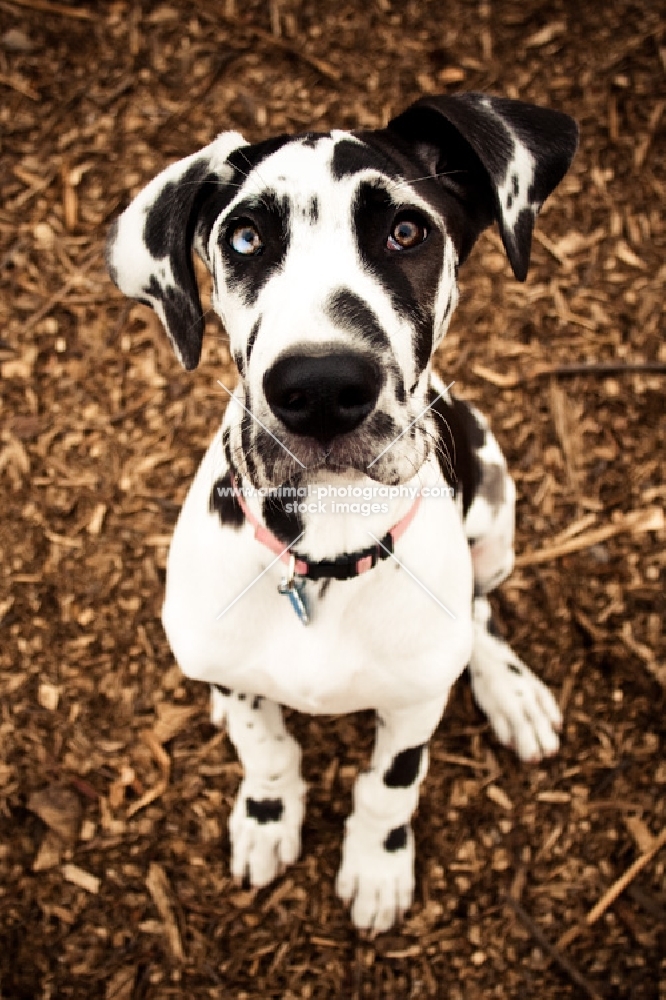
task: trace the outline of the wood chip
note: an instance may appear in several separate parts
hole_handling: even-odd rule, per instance
[[[512,811],[514,807],[512,801],[504,791],[498,786],[494,784],[489,784],[486,789],[486,794],[489,799],[506,811]]]
[[[63,875],[66,880],[92,894],[98,894],[102,879],[71,863],[63,865],[62,870]]]
[[[35,872],[45,871],[56,867],[60,864],[64,848],[64,843],[59,834],[52,830],[48,830],[43,839],[31,869]]]
[[[158,743],[163,744],[174,738],[178,733],[187,728],[190,722],[199,712],[199,707],[178,705],[162,701],[157,708],[158,718],[152,731]]]
[[[55,711],[58,707],[60,695],[60,688],[56,685],[46,682],[39,684],[38,693],[38,701],[41,706],[49,711]]]
[[[75,839],[78,833],[82,812],[80,799],[72,790],[61,786],[52,785],[31,794],[28,800],[28,808],[38,816],[50,829],[54,831],[66,841],[71,841]]]
[[[106,984],[105,993],[106,1000],[131,1000],[134,996],[134,989],[137,973],[137,967],[132,966],[122,968],[113,973]]]
[[[151,862],[146,880],[146,885],[161,918],[163,922],[163,926],[172,956],[177,962],[181,962],[185,959],[180,934],[174,914],[171,902],[171,889],[164,869],[157,862]]]

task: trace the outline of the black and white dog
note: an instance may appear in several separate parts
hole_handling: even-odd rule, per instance
[[[212,305],[224,323],[240,377],[224,419],[196,475],[177,524],[169,555],[163,621],[173,651],[185,675],[211,684],[213,720],[226,724],[245,771],[229,824],[233,874],[263,887],[299,855],[305,793],[298,746],[283,724],[280,704],[308,713],[343,713],[372,708],[377,712],[376,744],[369,769],[355,783],[353,813],[347,821],[337,888],[359,928],[384,931],[411,905],[414,885],[414,843],[410,823],[427,766],[428,742],[442,715],[452,686],[468,664],[474,694],[499,740],[530,761],[557,751],[560,712],[551,694],[497,634],[486,595],[510,573],[513,563],[514,487],[498,444],[478,411],[452,396],[431,371],[431,356],[446,333],[457,299],[457,272],[481,231],[495,219],[516,278],[525,279],[536,212],[567,171],[577,144],[577,128],[568,116],[521,102],[470,93],[420,99],[381,130],[285,136],[251,145],[235,132],[223,133],[205,149],[168,167],[137,196],[113,227],[108,246],[109,272],[123,292],[155,308],[185,369],[199,362],[204,322],[191,254],[194,248],[213,275]]]

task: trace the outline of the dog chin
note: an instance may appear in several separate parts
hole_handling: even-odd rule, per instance
[[[395,486],[404,484],[412,480],[428,457],[427,450],[415,447],[412,442],[408,455],[399,446],[382,456],[382,448],[391,442],[380,444],[373,442],[372,448],[364,448],[356,441],[355,446],[344,448],[341,442],[328,447],[310,445],[291,452],[303,465],[299,465],[285,454],[284,461],[276,461],[270,471],[264,469],[264,475],[258,474],[257,478],[265,481],[254,484],[257,488],[275,489],[284,484],[303,485],[316,481],[322,483],[328,477],[351,484],[366,479],[385,486]]]

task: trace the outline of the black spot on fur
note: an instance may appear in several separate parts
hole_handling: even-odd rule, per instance
[[[308,132],[301,137],[300,140],[301,144],[307,148],[315,148],[319,141],[322,139],[330,137],[330,132],[324,132],[318,133],[316,132]]]
[[[252,709],[256,711],[260,708],[264,700],[263,696],[255,696],[252,702]]]
[[[309,208],[309,217],[311,224],[317,224],[319,217],[319,201],[317,197],[313,196],[310,201]]]
[[[522,673],[521,669],[513,663],[509,661],[507,664],[509,670],[513,673],[517,675],[521,675]]]
[[[232,690],[225,686],[218,684],[213,685],[223,696],[227,697],[232,694]]]
[[[396,788],[406,788],[412,785],[416,780],[419,772],[423,751],[425,744],[409,748],[398,753],[394,758],[389,768],[384,775],[384,782],[387,787]]]
[[[210,510],[217,512],[223,525],[237,529],[243,525],[245,518],[237,498],[233,493],[233,489],[230,472],[229,471],[215,482],[210,498]]]
[[[372,164],[368,149],[364,144],[348,139],[342,139],[335,144],[331,164],[331,168],[334,178],[338,180],[357,174]]]
[[[486,624],[486,629],[488,633],[496,639],[503,640],[503,637],[492,615],[492,613]]]
[[[391,440],[395,438],[397,433],[397,429],[395,423],[389,414],[380,410],[374,412],[367,420],[365,427],[366,433],[378,441]]]
[[[225,459],[229,468],[234,467],[231,459],[231,454],[230,431],[228,427],[224,429],[222,436],[222,448]]]
[[[407,846],[408,838],[408,829],[405,824],[391,830],[384,841],[383,846],[387,852],[392,853],[403,849]]]
[[[282,817],[284,810],[284,805],[282,799],[270,799],[256,800],[248,798],[246,804],[246,808],[247,816],[262,825],[272,822],[278,822]]]
[[[264,523],[270,531],[286,544],[292,543],[301,533],[303,529],[303,524],[298,512],[293,510],[294,506],[298,503],[294,489],[294,497],[285,496],[270,492],[263,500],[262,506]],[[287,511],[287,506],[293,509]]]
[[[395,381],[395,395],[398,402],[403,403],[406,401],[406,394],[404,380],[397,364],[393,369],[393,373]]]
[[[431,408],[435,419],[439,439],[438,458],[441,470],[447,482],[457,491],[462,491],[464,517],[478,491],[482,473],[481,464],[478,458],[478,452],[485,442],[485,432],[468,405],[456,397],[451,396],[438,399]],[[435,389],[431,388],[429,397],[431,402],[437,396]]]
[[[230,154],[227,161],[234,169],[236,175],[231,179],[237,184],[242,184],[243,180],[247,178],[250,172],[276,151],[293,140],[293,136],[283,134],[252,145],[241,146]]]
[[[391,353],[390,343],[387,335],[370,306],[350,289],[342,287],[332,293],[325,307],[327,314],[337,326],[347,330],[351,329],[361,335],[365,341],[378,351]]]

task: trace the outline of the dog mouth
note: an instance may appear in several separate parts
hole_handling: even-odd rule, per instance
[[[252,459],[246,464],[253,467],[250,478],[257,480],[257,486],[274,488],[288,481],[306,482],[327,475],[337,478],[346,477],[351,481],[367,478],[381,485],[390,486],[404,484],[414,477],[429,454],[424,436],[417,433],[409,437],[391,424],[391,433],[378,435],[359,430],[322,443],[310,438],[288,435],[281,438],[262,432],[253,455],[262,456],[262,460]]]

